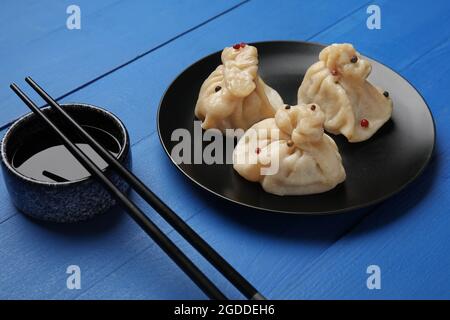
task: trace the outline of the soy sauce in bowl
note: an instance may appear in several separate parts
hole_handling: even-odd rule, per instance
[[[41,132],[34,135],[28,139],[17,149],[12,158],[12,165],[18,172],[29,178],[40,181],[51,182],[59,182],[74,181],[86,178],[91,174],[84,168],[61,142],[55,134]],[[97,141],[113,155],[117,156],[120,151],[120,143],[114,136],[106,131],[96,127],[83,125],[83,128]],[[88,144],[74,140],[75,144],[103,171],[108,165]]]
[[[52,132],[44,122],[32,113],[28,113],[12,124],[3,137],[1,145],[1,166],[5,183],[12,202],[22,212],[34,218],[42,220],[67,223],[85,220],[107,211],[116,201],[97,179],[89,174],[86,170],[65,147],[59,137]],[[119,162],[127,168],[131,168],[131,162],[132,158],[128,133],[123,123],[112,113],[102,108],[87,104],[76,103],[62,105],[63,109],[78,123],[98,142],[115,156]],[[48,107],[41,109],[52,121],[73,142],[87,155],[122,192],[126,192],[130,186],[113,170],[105,162],[91,147],[86,144],[56,112]]]

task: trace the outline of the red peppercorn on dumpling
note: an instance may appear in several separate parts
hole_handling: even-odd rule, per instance
[[[239,128],[245,130],[255,123],[266,118],[273,117],[277,108],[283,105],[282,99],[276,91],[264,83],[258,74],[258,55],[256,47],[248,45],[243,44],[225,48],[222,53],[222,64],[217,67],[205,81],[201,87],[197,103],[195,109],[195,114],[198,119],[202,120],[202,129],[216,128],[224,132],[225,129],[235,129]]]
[[[368,139],[385,123],[391,118],[393,103],[388,93],[374,86],[366,80],[371,72],[371,64],[356,51],[351,44],[334,44],[323,49],[319,56],[319,61],[309,68],[298,91],[298,103],[316,103],[320,105],[326,116],[324,126],[326,131],[335,134],[343,134],[351,142],[360,142]]]
[[[338,184],[345,180],[346,175],[337,146],[333,140],[324,131],[323,124],[325,120],[325,116],[318,105],[309,104],[278,109],[274,118],[265,119],[251,127],[238,142],[233,154],[233,167],[241,176],[250,181],[260,182],[265,191],[277,195],[301,195],[319,193],[332,189]]]

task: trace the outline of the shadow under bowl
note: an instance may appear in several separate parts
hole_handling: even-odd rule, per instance
[[[29,153],[33,154],[33,145],[51,147],[57,137],[42,120],[32,113],[28,113],[13,123],[4,136],[1,145],[2,170],[5,183],[12,202],[22,212],[34,218],[42,220],[64,223],[86,220],[104,212],[115,205],[116,201],[100,183],[86,172],[85,176],[60,182],[32,177],[20,171],[14,161],[19,151],[23,153],[23,149]],[[114,153],[119,161],[127,168],[131,168],[131,156],[129,136],[125,126],[114,114],[104,109],[88,104],[74,103],[61,105],[78,123],[84,127],[99,129],[113,137],[118,143],[117,149]],[[53,109],[47,107],[42,109],[65,133],[75,143],[82,142],[77,135],[69,132],[65,123]],[[128,184],[124,181],[104,163],[103,173],[123,192],[128,191]],[[88,156],[93,159],[97,154]],[[56,144],[60,144],[58,139]]]

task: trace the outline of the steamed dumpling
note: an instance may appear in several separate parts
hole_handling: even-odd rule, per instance
[[[324,125],[326,131],[335,134],[343,134],[351,142],[360,142],[368,139],[385,123],[391,118],[393,103],[387,92],[375,87],[366,80],[371,72],[371,64],[357,53],[351,44],[334,44],[323,49],[319,56],[320,61],[311,66],[308,70],[298,91],[298,103],[316,103],[320,105],[325,114],[326,119]]]
[[[277,195],[301,195],[319,193],[332,189],[338,184],[345,180],[346,174],[342,164],[342,160],[336,144],[328,135],[324,134],[323,124],[325,120],[325,116],[318,105],[312,104],[282,108],[278,110],[274,118],[265,119],[251,127],[238,142],[233,154],[233,167],[239,174],[247,180],[260,183],[265,191]]]
[[[248,45],[243,44],[225,48],[222,53],[222,64],[217,67],[205,81],[201,87],[195,110],[196,117],[201,120],[203,129],[217,128],[223,132],[227,129],[247,129],[255,123],[263,119],[273,117],[278,107],[283,105],[282,99],[276,91],[264,83],[258,74],[258,55],[256,47]]]

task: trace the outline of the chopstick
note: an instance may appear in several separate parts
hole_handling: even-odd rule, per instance
[[[124,166],[90,135],[42,88],[30,77],[24,79],[45,101],[70,123],[75,132],[81,137],[86,140],[89,144],[111,167],[115,169],[120,176],[132,186],[139,195],[149,204],[181,235],[206,259],[220,272],[245,296],[249,299],[258,300],[266,299],[240,274],[187,224],[149,189],[143,182]]]
[[[44,100],[70,123],[75,132],[87,141],[90,145],[122,178],[128,182],[143,199],[155,209],[157,213],[161,216],[186,240],[248,299],[257,300],[265,300],[265,297],[260,293],[236,270],[222,257],[184,221],[162,201],[137,177],[133,173],[123,166],[105,149],[91,136],[65,111],[61,108],[62,107],[29,76],[25,80]]]
[[[43,120],[61,139],[63,143],[75,157],[93,176],[97,178],[116,199],[121,204],[126,208],[128,213],[137,223],[196,284],[210,299],[226,300],[226,297],[189,259],[152,221],[112,183],[94,163],[52,122],[16,84],[11,84],[10,87],[19,97],[33,112],[37,116]]]

